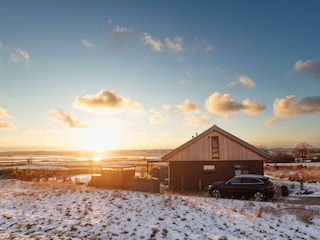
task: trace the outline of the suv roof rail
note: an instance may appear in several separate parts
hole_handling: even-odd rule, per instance
[[[248,177],[263,178],[268,178],[268,177],[264,175],[254,174],[241,174],[243,175],[238,175],[234,177]]]

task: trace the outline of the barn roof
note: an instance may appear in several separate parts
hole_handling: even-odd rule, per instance
[[[270,159],[271,155],[265,151],[261,150],[254,146],[235,136],[224,130],[220,128],[216,125],[213,125],[213,126],[185,143],[168,153],[162,157],[162,160],[166,161],[167,160],[178,152],[188,147],[198,140],[198,139],[203,137],[207,135],[212,132],[217,132],[222,135],[236,142],[266,159]]]

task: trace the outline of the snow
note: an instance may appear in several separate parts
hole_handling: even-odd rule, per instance
[[[291,197],[299,196],[318,197],[320,198],[320,186],[320,182],[314,183],[302,182],[292,181],[288,181],[276,179],[272,179],[271,177],[272,182],[277,185],[278,190],[282,186],[286,186],[288,189]],[[319,205],[320,203],[320,199],[319,200]]]
[[[29,182],[14,180],[0,180],[0,239],[211,239],[215,240],[224,237],[229,240],[238,239],[319,239],[320,227],[320,205],[311,205],[295,204],[275,201],[261,202],[227,199],[217,199],[206,196],[182,195],[170,193],[156,194],[118,190],[92,188],[85,185],[77,185],[70,182],[45,181],[41,182]]]

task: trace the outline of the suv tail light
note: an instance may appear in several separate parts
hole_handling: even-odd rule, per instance
[[[273,189],[274,187],[274,185],[273,184],[270,184],[266,185],[266,188],[269,189]]]

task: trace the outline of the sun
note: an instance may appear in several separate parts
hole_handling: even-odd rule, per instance
[[[103,159],[102,158],[100,155],[94,155],[93,160],[96,162],[98,162]]]
[[[79,139],[78,138],[81,149],[91,151],[104,151],[114,149],[115,145],[114,137],[107,132],[106,129],[100,128],[89,128],[91,129],[86,129],[84,134],[81,137],[81,139]]]

